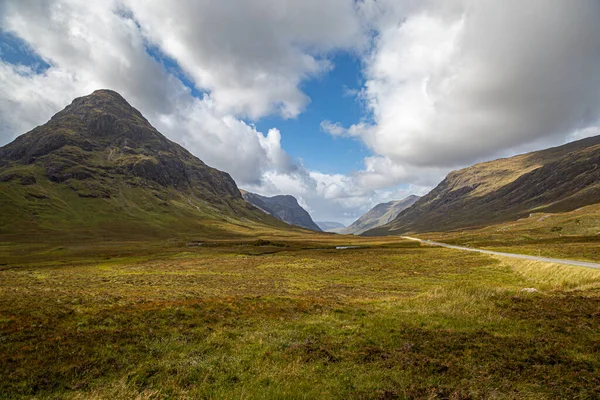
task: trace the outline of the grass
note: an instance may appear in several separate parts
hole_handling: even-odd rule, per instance
[[[600,289],[600,270],[588,268],[575,268],[561,264],[549,263],[537,261],[528,261],[511,259],[502,257],[502,262],[510,267],[515,271],[537,287],[547,290],[576,291],[587,290],[596,290]]]
[[[136,240],[144,241],[176,237],[197,236],[197,232],[203,232],[204,238],[232,238],[253,237],[268,230],[279,231],[286,225],[265,215],[262,225],[258,216],[263,217],[260,211],[245,210],[246,204],[240,197],[238,207],[238,215],[231,211],[225,213],[191,194],[187,196],[172,188],[162,188],[133,187],[116,178],[112,182],[112,190],[118,193],[109,198],[81,198],[89,190],[94,190],[89,181],[72,181],[69,186],[48,181],[39,169],[31,168],[36,174],[37,184],[24,186],[15,181],[1,182],[0,199],[0,241],[21,243],[85,241]],[[75,185],[81,186],[80,190],[74,190]]]
[[[592,398],[600,396],[600,317],[599,271],[494,258],[485,255],[428,247],[395,238],[368,238],[292,233],[282,236],[272,232],[251,240],[229,239],[198,243],[184,241],[74,244],[55,247],[40,245],[28,255],[19,255],[23,245],[11,244],[0,273],[0,398],[146,399],[167,398],[262,398],[266,399],[359,398]],[[359,245],[363,248],[335,250],[338,245]],[[534,294],[521,291],[531,286],[540,290]]]
[[[477,229],[467,229],[441,233],[433,233],[421,234],[417,236],[447,243],[499,251],[557,258],[561,258],[596,262],[600,261],[600,204],[595,204],[564,213],[533,213],[527,218]]]

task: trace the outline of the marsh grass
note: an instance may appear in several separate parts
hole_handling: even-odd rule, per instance
[[[520,260],[510,259],[502,257],[502,263],[509,266],[526,280],[537,287],[547,290],[563,291],[567,290],[574,291],[593,290],[600,289],[600,270],[589,268],[575,268],[565,265],[535,261]]]
[[[67,247],[59,252],[64,259],[42,260],[35,252],[27,263],[6,265],[0,274],[0,398],[147,399],[178,398],[253,399],[376,398],[594,398],[600,394],[600,349],[598,342],[600,299],[597,288],[600,278],[582,269],[510,262],[478,254],[430,247],[389,238],[349,238],[323,235],[286,237],[268,236],[260,241],[223,241],[195,247],[174,244],[90,246],[87,260],[83,251]],[[345,242],[367,246],[359,249],[335,250],[330,248]],[[522,293],[522,287],[538,287],[539,293]]]

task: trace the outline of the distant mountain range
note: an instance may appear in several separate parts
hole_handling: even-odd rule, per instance
[[[242,190],[242,195],[245,200],[269,214],[289,224],[315,231],[322,231],[312,219],[308,212],[298,204],[296,198],[290,195],[279,195],[271,197],[267,197]]]
[[[419,196],[411,195],[401,200],[378,204],[345,229],[343,229],[338,233],[347,234],[354,234],[358,235],[373,228],[386,224],[391,221],[401,212],[414,204],[419,198]]]
[[[182,147],[163,136],[134,108],[115,91],[99,90],[88,96],[78,98],[44,124],[23,135],[0,149],[0,236],[9,235],[13,238],[46,238],[53,234],[76,237],[129,238],[164,237],[186,234],[216,237],[226,234],[227,228],[239,229],[240,223],[250,226],[258,224],[282,228],[287,226],[244,201],[233,179],[226,173],[209,167]]]
[[[316,223],[322,231],[329,232],[338,233],[347,226],[338,222],[328,221],[317,221]]]
[[[600,202],[600,135],[566,144],[562,146],[482,163],[450,173],[438,186],[412,206],[402,212],[389,224],[364,232],[368,235],[402,234],[408,232],[420,232],[443,231],[471,227],[478,227],[523,218],[534,212],[564,212]]]

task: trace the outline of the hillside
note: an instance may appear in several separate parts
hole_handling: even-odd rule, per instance
[[[407,232],[421,232],[444,231],[462,228],[482,226],[519,219],[535,212],[566,212],[588,205],[600,202],[600,135],[548,149],[478,164],[461,170],[451,172],[438,186],[387,225],[366,232],[367,235],[401,234]]]
[[[347,227],[343,224],[338,222],[330,221],[316,221],[315,223],[317,224],[322,231],[336,233],[338,233],[343,229]]]
[[[6,239],[46,239],[57,233],[61,236],[116,238],[168,237],[184,234],[215,236],[226,235],[228,230],[241,228],[242,220],[250,228],[254,224],[284,227],[281,223],[263,213],[243,200],[233,179],[226,173],[209,167],[182,147],[164,137],[144,117],[115,91],[99,90],[88,96],[78,98],[44,124],[23,135],[0,149],[0,235]]]
[[[312,219],[308,212],[298,204],[296,198],[290,195],[280,195],[267,197],[241,190],[242,195],[245,200],[269,214],[286,223],[315,231],[322,231]]]
[[[554,213],[532,213],[527,217],[518,220],[485,226],[481,228],[458,230],[447,232],[428,233],[423,236],[429,239],[457,245],[474,247],[512,253],[519,253],[537,256],[600,262],[600,202],[568,212]]]
[[[415,203],[419,198],[419,196],[411,195],[401,200],[378,204],[345,229],[341,230],[340,233],[345,234],[354,234],[358,235],[369,230],[385,224],[391,221],[401,212]]]

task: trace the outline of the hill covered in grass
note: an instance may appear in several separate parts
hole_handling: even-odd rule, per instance
[[[407,232],[420,232],[445,231],[462,228],[483,226],[525,218],[531,213],[552,213],[567,212],[582,207],[600,202],[600,136],[596,136],[548,149],[478,164],[461,170],[451,172],[439,185],[409,208],[401,213],[389,224],[366,232],[367,235],[401,234]]]
[[[58,235],[62,237],[124,237],[128,238],[163,237],[186,234],[215,237],[228,236],[231,231],[238,229],[242,231],[265,225],[278,228],[287,228],[283,224],[244,201],[233,179],[226,173],[210,167],[179,145],[169,140],[154,128],[142,115],[117,93],[109,90],[99,90],[88,96],[78,98],[44,124],[23,135],[0,149],[0,235],[7,240],[38,239]]]
[[[600,262],[600,202],[568,212],[554,213],[532,213],[527,217],[518,220],[496,224],[474,229],[463,229],[446,232],[428,233],[420,236],[433,240],[458,245],[512,253],[520,253],[538,256]]]
[[[345,229],[341,230],[340,233],[345,234],[359,234],[387,223],[391,221],[401,212],[414,204],[419,198],[419,196],[412,195],[400,200],[378,204]]]
[[[289,224],[315,231],[321,231],[321,229],[312,219],[309,213],[299,205],[295,197],[288,195],[280,195],[269,197],[263,196],[242,190],[241,192],[244,199],[274,217]]]

